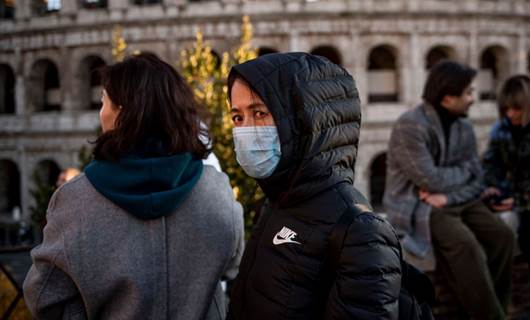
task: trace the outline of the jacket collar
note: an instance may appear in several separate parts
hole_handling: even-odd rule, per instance
[[[431,104],[424,102],[420,107],[424,112],[428,121],[432,126],[433,130],[435,131],[437,140],[440,147],[440,159],[444,159],[446,152],[446,146],[450,144],[445,144],[445,137],[442,125],[441,120],[435,108]]]

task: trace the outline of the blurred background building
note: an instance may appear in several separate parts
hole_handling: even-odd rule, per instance
[[[112,34],[114,26],[121,25],[123,37],[131,49],[152,52],[176,66],[182,49],[192,47],[199,29],[216,52],[228,51],[239,40],[241,15],[250,15],[254,28],[253,45],[263,54],[272,52],[305,51],[324,56],[341,65],[354,75],[361,94],[363,118],[361,140],[356,169],[356,185],[378,209],[383,194],[385,174],[385,153],[392,125],[401,113],[417,105],[421,100],[422,87],[429,68],[442,58],[450,58],[466,63],[479,70],[476,84],[476,101],[470,116],[475,125],[480,152],[484,151],[490,128],[496,117],[495,94],[498,85],[510,74],[530,72],[530,0],[201,0],[0,0],[0,219],[30,220],[30,208],[35,201],[30,191],[35,188],[35,174],[47,184],[54,185],[61,169],[78,166],[80,148],[94,138],[99,125],[98,112],[100,105],[100,80],[94,70],[103,65],[112,63]]]

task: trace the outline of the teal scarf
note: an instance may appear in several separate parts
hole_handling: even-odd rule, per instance
[[[194,158],[190,153],[162,157],[144,158],[137,156],[126,156],[116,162],[93,160],[85,169],[85,174],[95,189],[118,206],[137,217],[143,219],[154,219],[171,214],[184,201],[200,178],[203,168],[202,161]]]

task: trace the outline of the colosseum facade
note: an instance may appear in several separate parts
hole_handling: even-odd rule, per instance
[[[469,64],[480,71],[475,84],[476,103],[472,108],[470,116],[475,126],[480,152],[484,151],[490,128],[496,117],[495,90],[507,75],[530,72],[530,0],[186,0],[0,0],[0,211],[9,215],[15,207],[21,207],[22,219],[29,219],[29,207],[31,203],[32,175],[35,169],[52,182],[59,169],[78,165],[78,150],[94,136],[98,123],[100,82],[90,71],[112,61],[111,47],[112,31],[115,25],[123,26],[123,35],[130,49],[153,52],[170,63],[177,63],[181,50],[192,46],[199,29],[216,52],[225,52],[237,44],[240,33],[241,16],[250,15],[254,28],[253,44],[261,54],[269,52],[306,51],[325,56],[344,67],[353,74],[361,93],[363,121],[356,171],[356,186],[378,206],[383,190],[385,154],[392,124],[400,114],[418,104],[428,68],[441,58],[451,58]]]

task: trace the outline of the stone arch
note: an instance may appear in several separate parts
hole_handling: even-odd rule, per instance
[[[30,104],[30,110],[38,112],[41,111],[57,111],[61,110],[61,99],[62,101],[60,86],[60,79],[58,70],[55,63],[48,59],[40,59],[33,64],[31,68],[28,87]]]
[[[108,6],[107,0],[81,0],[81,7],[85,9],[90,9],[107,8]]]
[[[16,163],[10,160],[6,159],[0,159],[0,215],[5,214],[12,214],[13,210],[21,207],[20,173],[20,172]]]
[[[157,4],[161,4],[162,2],[162,0],[131,0],[131,4],[136,5],[146,5]]]
[[[34,171],[34,175],[43,183],[49,186],[55,186],[61,170],[58,164],[54,160],[48,159],[43,159],[36,164]]]
[[[457,60],[457,54],[454,48],[447,45],[438,45],[431,48],[427,53],[425,57],[425,69],[430,69],[433,65],[442,60],[445,59]]]
[[[368,102],[399,102],[399,73],[398,52],[396,48],[390,45],[379,45],[372,48],[368,55]]]
[[[370,197],[370,201],[376,212],[380,212],[383,211],[383,197],[385,188],[386,178],[386,151],[375,156],[371,162],[370,166],[369,189]]]
[[[16,111],[15,92],[16,78],[14,73],[12,69],[9,65],[5,64],[0,64],[0,114],[14,114]]]
[[[487,47],[483,50],[480,56],[480,67],[477,79],[478,80],[479,98],[482,100],[496,100],[496,91],[501,82],[509,75],[510,69],[508,51],[505,47],[497,45]]]
[[[279,51],[277,49],[269,47],[265,47],[259,47],[257,51],[257,55],[260,56],[267,54],[274,53],[278,53]]]
[[[78,68],[78,71],[76,75],[76,79],[79,86],[78,97],[82,109],[87,110],[98,110],[101,105],[101,84],[100,69],[107,64],[105,62],[101,57],[94,55],[90,55],[83,58]]]
[[[332,62],[339,65],[342,65],[342,57],[339,51],[339,50],[332,46],[326,45],[321,45],[312,49],[310,53],[316,55],[322,56],[326,58]]]
[[[0,19],[14,19],[15,15],[15,2],[13,1],[0,1]]]

